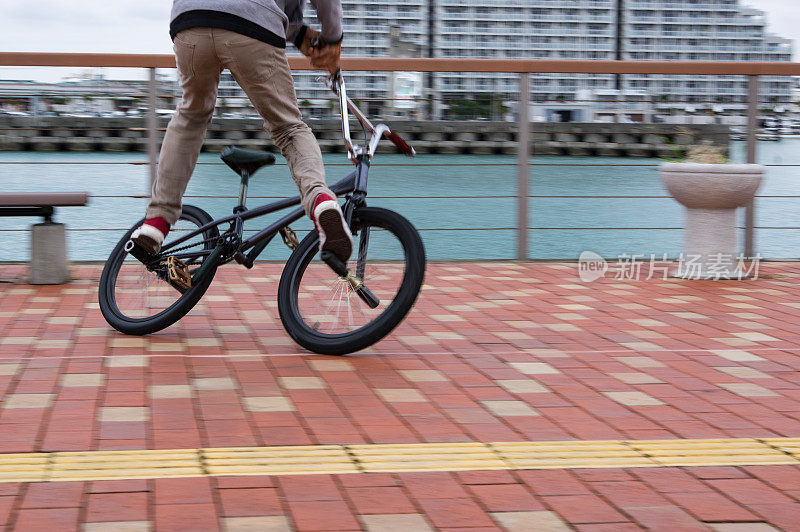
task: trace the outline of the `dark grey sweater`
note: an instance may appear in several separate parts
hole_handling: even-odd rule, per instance
[[[173,38],[180,31],[194,27],[214,27],[231,30],[263,41],[276,46],[285,47],[287,39],[298,44],[306,30],[303,21],[303,8],[306,0],[174,0],[171,15],[170,33]],[[343,36],[341,0],[311,0],[322,26],[321,35],[324,40],[330,42],[339,42]]]

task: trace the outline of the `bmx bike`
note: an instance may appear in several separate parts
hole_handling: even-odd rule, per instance
[[[366,205],[368,172],[378,144],[383,138],[392,141],[402,153],[413,158],[414,150],[385,124],[373,125],[347,96],[344,79],[340,72],[323,80],[339,99],[344,145],[355,170],[329,188],[337,195],[345,197],[342,209],[354,237],[353,257],[345,264],[329,251],[319,252],[319,236],[314,230],[299,242],[290,225],[304,216],[303,208],[295,208],[248,239],[243,238],[244,222],[299,205],[301,197],[295,196],[250,209],[245,206],[248,183],[255,171],[276,161],[272,153],[228,147],[221,154],[221,159],[241,177],[241,183],[238,204],[231,215],[216,220],[198,206],[183,205],[182,213],[157,254],[151,255],[130,240],[131,234],[144,220],[138,221],[118,242],[105,264],[99,283],[99,306],[107,322],[122,333],[134,335],[150,334],[172,325],[190,311],[201,299],[211,284],[219,266],[233,262],[252,269],[257,258],[278,233],[293,251],[284,266],[278,286],[278,311],[284,328],[297,343],[313,352],[336,355],[360,350],[382,339],[398,325],[411,309],[422,286],[426,262],[425,251],[419,233],[408,220],[396,212]],[[357,145],[350,137],[349,110],[364,128],[365,144]]]

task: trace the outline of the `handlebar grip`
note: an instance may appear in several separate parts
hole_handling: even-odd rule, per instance
[[[388,139],[405,155],[409,157],[414,157],[416,151],[408,144],[396,133],[392,131],[384,132],[384,137]]]

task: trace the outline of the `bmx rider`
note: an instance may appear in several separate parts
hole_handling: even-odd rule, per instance
[[[322,26],[321,32],[303,24],[304,0],[173,0],[170,27],[183,99],[169,123],[159,157],[158,171],[143,225],[136,229],[130,239],[151,254],[157,254],[171,226],[180,218],[183,195],[193,171],[214,111],[221,71],[227,68],[262,117],[272,139],[287,161],[292,176],[299,190],[304,210],[314,223],[320,235],[320,249],[332,251],[345,263],[352,252],[352,237],[335,196],[326,185],[321,151],[311,130],[302,120],[285,51],[287,41],[294,43],[315,67],[334,73],[339,69],[342,34],[342,10],[340,0],[311,0]]]

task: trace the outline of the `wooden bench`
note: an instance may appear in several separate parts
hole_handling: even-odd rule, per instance
[[[31,284],[61,284],[69,281],[69,267],[67,258],[65,228],[63,224],[52,222],[56,207],[77,206],[85,206],[88,202],[88,192],[14,192],[12,193],[0,193],[0,216],[42,217],[45,222],[32,225],[31,242]]]

